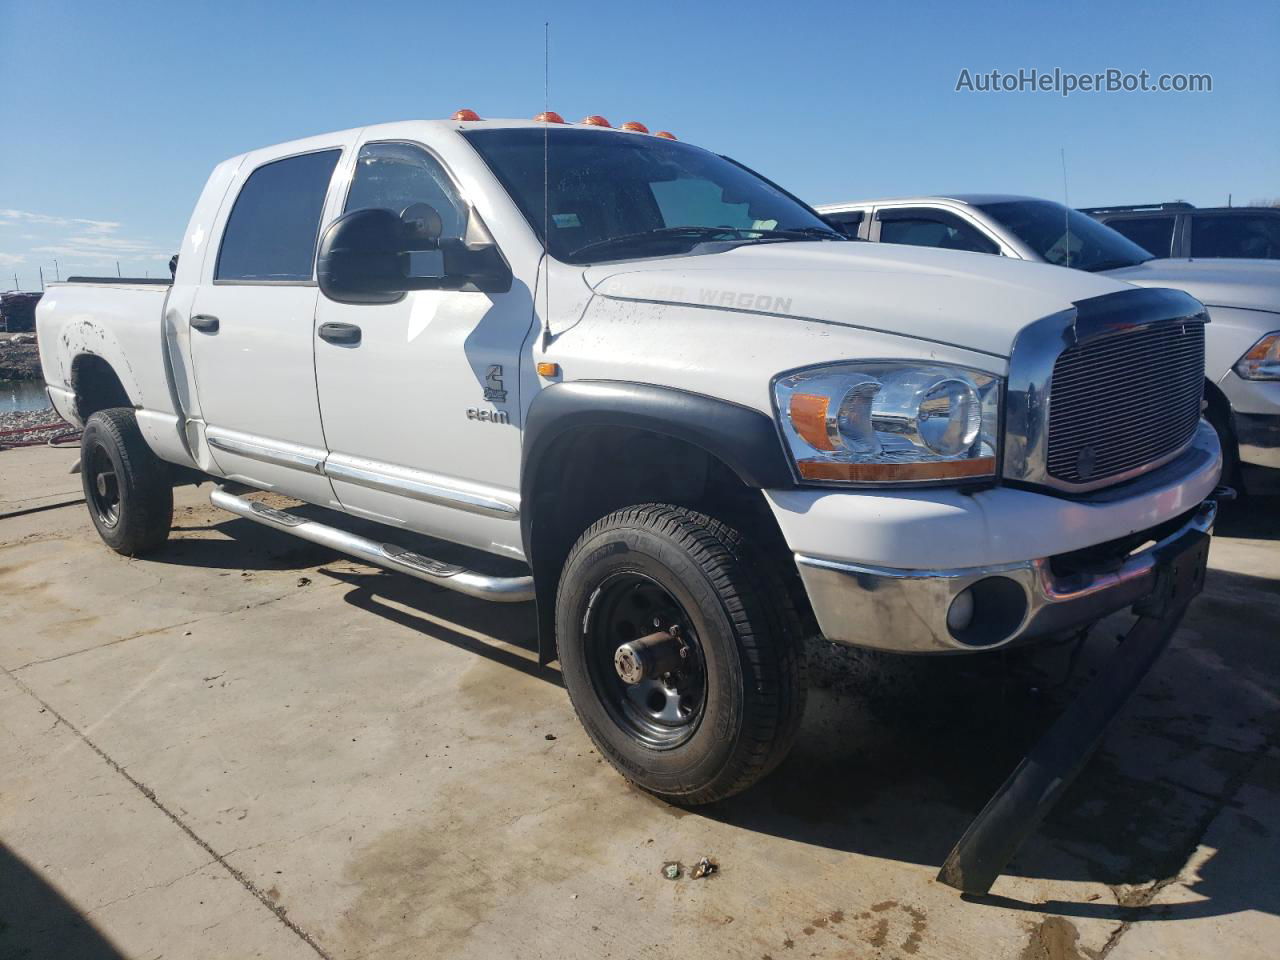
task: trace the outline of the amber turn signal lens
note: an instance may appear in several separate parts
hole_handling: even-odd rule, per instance
[[[790,399],[788,412],[792,424],[797,433],[814,449],[829,451],[835,449],[827,433],[827,418],[829,406],[829,400],[826,396],[800,393],[794,393]]]
[[[994,476],[995,458],[990,456],[962,460],[884,463],[854,463],[808,460],[799,462],[798,467],[801,477],[810,480],[870,483],[887,483],[917,481],[970,479]]]
[[[622,124],[619,129],[633,132],[648,133],[649,131],[647,127],[642,123],[634,121],[630,121]]]
[[[562,116],[556,112],[552,111],[545,111],[540,113],[532,119],[536,122],[542,122],[562,124],[565,122]]]
[[[547,362],[539,362],[536,366],[537,373],[541,376],[547,378],[558,376],[560,373],[560,368],[557,363]]]
[[[667,131],[658,131],[655,135],[656,137],[675,141],[677,139],[674,134]]]
[[[451,119],[455,121],[478,121],[482,118],[473,110],[464,108],[455,112]]]
[[[603,117],[599,115],[591,115],[584,118],[580,124],[604,127],[611,127],[611,124]]]

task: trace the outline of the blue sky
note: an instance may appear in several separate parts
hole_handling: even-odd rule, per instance
[[[323,131],[394,119],[443,117],[466,105],[488,116],[529,117],[542,108],[542,24],[552,23],[551,106],[571,119],[599,112],[616,124],[633,118],[741,160],[814,203],[918,192],[1003,191],[1063,198],[1060,148],[1066,149],[1069,197],[1074,205],[1185,199],[1203,205],[1280,198],[1280,5],[1274,1],[1225,3],[1017,2],[950,3],[768,2],[711,3],[365,2],[91,2],[0,0],[0,288],[37,285],[37,267],[70,272],[163,272],[205,177],[218,160],[247,149]],[[1213,75],[1213,93],[978,94],[954,92],[960,70],[1015,72],[1022,67],[1085,73],[1107,69]]]

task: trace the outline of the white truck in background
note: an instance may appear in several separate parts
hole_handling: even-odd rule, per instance
[[[1222,457],[1214,431],[1201,420],[1205,312],[1192,296],[1045,265],[846,240],[787,192],[729,159],[641,128],[477,118],[465,111],[448,120],[393,123],[317,136],[236,156],[214,168],[185,230],[172,284],[87,278],[51,285],[37,313],[44,374],[56,410],[83,428],[82,471],[90,517],[105,542],[126,555],[164,548],[176,481],[213,479],[213,503],[229,512],[432,583],[492,601],[537,601],[541,660],[558,659],[577,714],[603,755],[638,786],[678,804],[708,803],[744,789],[782,761],[804,707],[803,636],[817,632],[836,642],[917,654],[975,654],[1062,636],[1134,604],[1164,603],[1170,571],[1199,589]],[[398,545],[410,530],[474,549],[475,564],[446,563]],[[256,502],[245,490],[272,490],[327,509],[324,522]],[[343,529],[352,516],[381,524],[380,538]],[[486,553],[518,569],[486,573]]]

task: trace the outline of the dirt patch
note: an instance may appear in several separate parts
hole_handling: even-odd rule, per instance
[[[1086,948],[1082,950],[1078,945],[1079,933],[1076,927],[1065,917],[1048,917],[1031,929],[1028,942],[1019,956],[1019,960],[1096,960],[1097,954]]]

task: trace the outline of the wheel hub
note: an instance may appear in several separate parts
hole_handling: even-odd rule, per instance
[[[689,649],[682,639],[679,625],[674,625],[666,631],[658,631],[622,645],[614,653],[614,665],[619,678],[628,685],[634,685],[648,679],[655,679],[679,670],[689,655]]]

